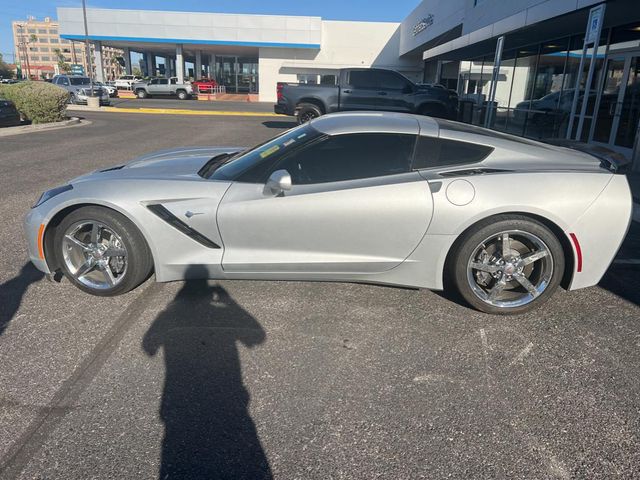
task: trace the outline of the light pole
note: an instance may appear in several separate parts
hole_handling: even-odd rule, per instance
[[[16,24],[20,29],[20,36],[19,47],[22,47],[22,51],[24,56],[27,67],[27,79],[30,80],[31,78],[30,65],[27,47],[28,43],[25,40],[24,34],[24,30],[25,24]]]
[[[86,10],[86,4],[85,0],[82,0],[83,16],[84,21],[85,41],[85,49],[87,60],[88,70],[88,74],[90,81],[90,96],[93,96],[94,91],[93,82],[93,69],[91,61],[91,54],[89,42],[88,31],[87,17]]]

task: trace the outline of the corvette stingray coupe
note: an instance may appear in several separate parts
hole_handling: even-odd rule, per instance
[[[84,292],[104,296],[121,294],[135,288],[154,272],[157,281],[164,282],[205,276],[212,279],[246,279],[362,282],[434,289],[455,288],[470,305],[487,313],[506,314],[523,312],[546,301],[561,283],[568,291],[597,284],[617,252],[630,223],[632,203],[629,185],[614,162],[572,149],[545,144],[455,122],[406,114],[375,112],[354,112],[325,115],[250,149],[231,147],[195,147],[162,151],[79,177],[44,193],[26,217],[25,226],[31,260],[39,270],[54,275],[59,271]]]

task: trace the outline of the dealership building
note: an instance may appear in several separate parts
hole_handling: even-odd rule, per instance
[[[532,138],[565,138],[576,139],[616,150],[634,161],[634,170],[640,170],[639,124],[640,112],[640,0],[516,0],[509,2],[497,0],[424,0],[401,24],[400,58],[420,53],[424,62],[424,81],[440,83],[457,91],[464,104],[469,105],[467,121]]]
[[[144,74],[196,78],[205,77],[214,78],[225,87],[227,93],[243,93],[257,95],[260,101],[275,101],[277,81],[321,83],[334,82],[339,69],[346,67],[377,67],[397,70],[414,79],[422,77],[422,61],[420,53],[399,57],[400,23],[376,22],[329,21],[317,17],[122,10],[106,9],[87,9],[89,39],[98,47],[106,45],[123,49],[127,72],[132,72],[131,51],[143,54],[142,69]],[[77,8],[58,8],[61,37],[68,40],[81,41],[85,38],[82,10]],[[99,48],[96,48],[96,75],[101,76]]]
[[[101,46],[123,49],[127,72],[132,72],[131,51],[143,54],[141,65],[144,74],[189,78],[212,77],[229,92],[247,94],[261,101],[276,101],[276,82],[334,83],[341,67],[378,67],[396,70],[417,81],[438,83],[457,91],[461,100],[461,120],[533,138],[572,138],[612,148],[635,160],[636,169],[640,169],[639,125],[640,111],[640,0],[512,0],[424,0],[400,23],[325,20],[319,17],[200,13],[102,9],[88,9],[88,38],[96,45],[96,76],[101,77]],[[82,9],[58,8],[61,38],[80,42],[85,38]]]

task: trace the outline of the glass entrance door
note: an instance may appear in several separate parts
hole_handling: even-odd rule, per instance
[[[640,52],[636,51],[610,57],[607,61],[603,86],[596,112],[596,123],[593,133],[593,141],[605,144],[626,154],[630,154],[633,147],[640,117]]]
[[[216,58],[216,74],[215,79],[221,85],[226,86],[226,93],[254,93],[258,92],[258,59],[253,57],[221,56]]]

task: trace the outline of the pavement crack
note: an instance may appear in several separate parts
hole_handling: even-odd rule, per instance
[[[117,347],[135,320],[140,317],[148,306],[159,294],[163,290],[163,285],[154,283],[144,288],[142,292],[122,313],[99,342],[63,384],[46,407],[40,407],[37,415],[8,451],[4,460],[0,465],[0,478],[8,480],[18,478],[30,460],[44,445],[51,434],[69,412],[73,410],[69,405],[73,405],[95,378]]]

